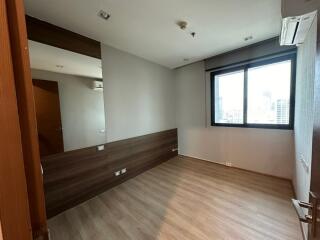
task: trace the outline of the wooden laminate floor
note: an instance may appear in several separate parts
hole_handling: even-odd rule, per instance
[[[296,215],[291,205],[290,200],[293,196],[291,185],[288,181],[230,168],[207,162],[179,156],[120,185],[84,203],[49,220],[49,226],[53,240],[145,240],[165,239],[170,240],[252,240],[274,239],[283,240],[297,240],[302,238]]]

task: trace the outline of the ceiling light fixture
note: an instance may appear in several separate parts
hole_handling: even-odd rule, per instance
[[[98,16],[105,20],[107,20],[112,16],[110,14],[103,10],[101,10],[98,12]]]

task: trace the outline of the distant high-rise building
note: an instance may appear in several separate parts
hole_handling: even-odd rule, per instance
[[[278,99],[276,102],[276,114],[277,124],[288,124],[289,122],[289,101],[284,99]]]

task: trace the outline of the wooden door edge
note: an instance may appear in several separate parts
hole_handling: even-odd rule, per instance
[[[30,216],[34,239],[39,239],[39,235],[44,239],[48,239],[47,221],[44,196],[44,192],[39,149],[36,123],[35,108],[33,97],[32,83],[28,47],[28,43],[25,17],[24,4],[22,0],[5,0],[7,5],[8,26],[9,28],[11,48],[11,53],[14,65],[14,73],[17,96],[22,143],[28,194]]]

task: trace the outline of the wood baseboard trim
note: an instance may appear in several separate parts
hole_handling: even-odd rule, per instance
[[[297,198],[297,196],[294,185],[293,180],[289,181],[291,182],[291,185],[293,193],[293,196],[296,200]]]
[[[281,180],[288,181],[292,184],[292,180],[287,178],[282,177],[269,174],[259,172],[242,168],[233,166],[226,166],[225,164],[217,162],[207,159],[191,156],[189,155],[179,154],[179,156],[193,158],[198,160],[203,161],[209,162],[213,164],[217,164],[227,168],[233,168],[241,171],[245,171],[245,172],[257,174],[269,177],[276,178]]]

